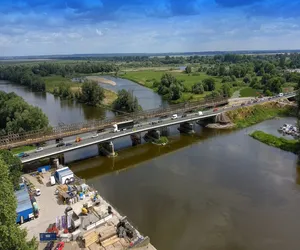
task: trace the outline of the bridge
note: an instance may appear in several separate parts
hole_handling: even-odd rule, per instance
[[[217,110],[212,109],[204,111],[202,115],[197,112],[190,113],[190,114],[184,117],[180,117],[177,119],[173,119],[169,117],[163,120],[159,123],[150,123],[148,122],[142,123],[132,129],[113,133],[114,132],[108,131],[97,137],[93,138],[90,136],[82,141],[81,142],[72,144],[73,145],[58,148],[54,145],[40,152],[30,154],[28,157],[21,159],[22,163],[26,163],[51,156],[65,153],[70,151],[89,146],[102,143],[111,142],[115,139],[140,133],[145,132],[152,131],[174,125],[180,124],[207,119],[215,116],[221,113],[241,108],[241,105],[235,106],[223,107]],[[244,105],[242,106],[251,106],[280,99],[284,97],[276,97],[269,100],[261,100],[257,102]],[[285,95],[284,98],[287,98],[295,97],[296,94],[294,92]],[[182,108],[175,111],[181,110],[182,114],[186,109]],[[172,110],[173,115],[175,110]]]
[[[175,113],[187,112],[189,111],[202,109],[224,105],[228,103],[228,98],[216,98],[218,99],[205,100],[201,101],[184,103],[170,106],[166,108],[161,108],[131,113],[124,115],[116,116],[115,118],[102,120],[102,119],[89,121],[82,123],[77,123],[55,127],[47,130],[41,130],[28,132],[24,133],[14,134],[10,134],[0,137],[0,149],[9,149],[22,146],[36,144],[41,143],[52,140],[61,139],[67,137],[73,136],[104,129],[111,128],[113,124],[124,121],[129,120],[133,120],[136,122],[147,119],[152,118],[171,115]]]

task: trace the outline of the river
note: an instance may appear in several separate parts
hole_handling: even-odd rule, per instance
[[[93,186],[122,213],[126,215],[143,234],[150,236],[152,242],[158,249],[165,250],[205,249],[212,250],[280,250],[284,249],[299,250],[299,243],[298,234],[300,230],[300,220],[297,219],[300,205],[300,173],[297,158],[294,154],[265,145],[248,136],[250,132],[259,129],[278,136],[277,129],[285,123],[295,123],[295,118],[281,118],[264,122],[243,130],[233,131],[222,131],[203,129],[196,125],[196,134],[192,136],[179,135],[175,127],[169,128],[170,142],[167,146],[161,147],[149,144],[124,149],[124,145],[130,145],[130,139],[125,137],[123,141],[115,141],[119,154],[117,158],[96,157],[69,164],[74,172]],[[26,99],[25,93],[19,92],[30,104],[42,103],[41,98],[47,104],[48,98],[33,95],[32,100]],[[77,114],[80,119],[85,119],[82,111]],[[61,115],[58,108],[57,116]],[[7,85],[6,88],[16,88]],[[57,99],[58,107],[60,103]]]

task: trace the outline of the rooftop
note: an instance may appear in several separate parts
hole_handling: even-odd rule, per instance
[[[32,208],[32,204],[26,186],[23,186],[25,187],[21,189],[15,192],[15,193],[17,200],[17,208],[16,212],[18,213],[22,211],[26,210],[30,208]]]

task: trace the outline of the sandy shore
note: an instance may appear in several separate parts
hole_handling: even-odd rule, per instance
[[[105,78],[104,77],[94,76],[87,76],[86,78],[89,80],[97,81],[97,82],[105,84],[109,84],[115,86],[116,84],[116,82]]]

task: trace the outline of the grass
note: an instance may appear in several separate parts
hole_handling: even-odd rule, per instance
[[[246,87],[240,90],[240,97],[254,97],[259,96],[258,92],[259,93],[257,90],[250,87]]]
[[[121,77],[128,79],[150,88],[153,88],[153,83],[156,79],[156,81],[160,81],[161,78],[164,73],[169,72],[173,74],[178,80],[180,80],[184,81],[184,85],[190,90],[194,84],[199,82],[203,80],[204,79],[211,77],[205,73],[201,72],[198,72],[189,74],[183,73],[185,72],[172,71],[164,70],[166,71],[158,70],[146,70],[142,71],[129,71],[122,75],[121,76]],[[213,77],[216,81],[216,89],[220,88],[221,86],[221,78],[217,77]]]
[[[43,77],[44,82],[45,80],[46,87],[46,91],[49,92],[53,92],[54,88],[57,87],[62,84],[70,84],[71,87],[77,87],[81,84],[74,82],[72,82],[70,78],[65,78],[61,76],[55,75],[51,76]]]
[[[267,103],[259,105],[252,106],[240,108],[232,111],[227,112],[226,114],[231,121],[235,124],[237,128],[245,128],[263,121],[274,118],[280,116],[292,116],[294,111],[290,106],[282,107],[278,106],[277,104],[273,102],[274,103]]]
[[[256,131],[252,133],[251,132],[250,136],[255,139],[268,145],[274,147],[284,150],[289,152],[298,153],[300,148],[300,144],[298,140],[289,140],[281,137],[277,137],[273,135],[260,131]]]
[[[104,89],[104,93],[105,97],[103,101],[103,104],[106,105],[111,105],[117,98],[117,94],[114,92],[110,90]]]
[[[29,145],[30,146],[24,146],[16,148],[14,148],[11,150],[12,154],[18,154],[24,152],[30,151],[35,149],[37,147],[33,146]]]

